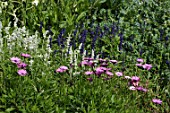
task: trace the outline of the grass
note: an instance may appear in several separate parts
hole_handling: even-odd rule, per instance
[[[112,113],[116,112],[123,113],[168,113],[170,110],[170,85],[170,77],[169,38],[168,17],[167,9],[162,7],[163,2],[157,2],[150,1],[141,3],[129,1],[128,3],[124,2],[119,3],[117,2],[112,3],[104,0],[98,1],[80,1],[68,2],[60,0],[57,2],[52,0],[46,4],[41,2],[36,7],[30,0],[25,7],[25,2],[16,2],[12,1],[6,2],[0,2],[2,11],[0,15],[2,18],[0,22],[0,68],[0,112],[3,113],[30,113],[75,113]],[[159,17],[162,10],[164,13],[164,18],[159,20],[157,17],[153,18],[147,17],[149,20],[153,20],[156,24],[155,27],[152,22],[148,21],[144,24],[144,18],[142,13],[137,16],[133,16],[141,9],[146,15],[150,15],[151,8],[155,14]],[[22,63],[26,63],[27,67],[16,67],[20,64],[12,63],[11,57],[18,57]],[[31,58],[26,58],[20,55],[23,53],[31,54]],[[21,68],[27,71],[26,75],[18,73]],[[24,8],[33,13],[25,15]],[[140,63],[136,60],[139,58],[145,60]],[[160,99],[161,102],[153,102],[153,99]],[[154,11],[152,5],[159,5]],[[146,63],[151,65],[147,68],[143,67]],[[2,6],[3,3],[9,3],[6,7]],[[68,69],[63,70],[61,66],[66,66]],[[140,80],[134,80],[134,76],[140,78]],[[11,11],[14,12],[13,16],[9,16]],[[117,4],[116,9],[110,7]],[[116,71],[122,73],[122,75],[117,75]],[[93,58],[90,60],[83,60],[86,58]],[[48,9],[49,4],[53,10]],[[16,13],[14,9],[19,6]],[[58,2],[61,7],[56,7]],[[116,17],[116,12],[121,12]],[[113,64],[112,60],[118,61]],[[42,12],[44,16],[39,16]],[[11,20],[15,17],[16,14],[15,21]],[[129,4],[133,7],[128,8]],[[52,20],[48,23],[47,19]],[[163,27],[157,26],[158,23]],[[141,67],[135,64],[141,64]],[[87,75],[88,70],[91,72]],[[46,8],[46,12],[42,11]],[[163,19],[165,23],[161,23]],[[23,18],[20,17],[23,13]],[[20,19],[18,22],[16,18]]]

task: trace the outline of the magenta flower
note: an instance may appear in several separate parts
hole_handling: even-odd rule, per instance
[[[112,63],[115,64],[119,61],[116,60],[108,60]]]
[[[21,59],[17,57],[13,57],[9,59],[12,61],[10,62],[17,64],[21,62]]]
[[[162,104],[162,101],[159,99],[154,98],[153,100],[152,98],[152,102],[156,104]]]
[[[28,65],[22,62],[20,63],[18,63],[17,66],[19,68],[24,68]]]
[[[143,63],[145,61],[143,59],[139,58],[138,57],[137,62]]]
[[[97,67],[95,71],[95,73],[98,75],[102,75],[100,74],[104,73],[104,70],[100,67]]]
[[[85,75],[89,75],[94,74],[93,71],[87,71],[86,70]]]
[[[139,77],[135,76],[134,75],[131,79],[130,85],[137,86],[138,86],[140,79]]]
[[[143,67],[144,69],[149,70],[153,67],[152,66],[151,64],[144,64]]]
[[[22,56],[26,58],[30,58],[31,56],[32,55],[22,53],[21,56]]]
[[[123,76],[123,73],[121,72],[116,72],[115,74],[118,76]]]
[[[104,72],[109,76],[113,76],[113,73],[109,71]]]
[[[27,73],[27,71],[23,69],[20,69],[20,71],[19,69],[17,73],[21,76],[25,76]]]

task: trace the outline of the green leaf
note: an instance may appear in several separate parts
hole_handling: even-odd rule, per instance
[[[81,13],[76,20],[77,23],[80,19],[81,19],[86,16],[86,12],[85,11]]]
[[[16,109],[14,108],[8,108],[7,107],[6,112],[10,112]]]
[[[106,2],[106,0],[101,0],[99,3],[101,4]]]

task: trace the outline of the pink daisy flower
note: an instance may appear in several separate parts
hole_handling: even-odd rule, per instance
[[[106,74],[109,76],[113,76],[113,73],[109,71],[106,71]]]
[[[119,61],[116,60],[108,60],[112,63],[115,64]]]
[[[137,62],[143,63],[145,61],[143,59],[139,58],[138,57]]]
[[[144,69],[149,70],[153,67],[152,66],[151,64],[144,64],[143,67]]]
[[[58,72],[62,72],[60,73],[67,71],[68,69],[68,67],[66,66],[61,66],[55,71]]]
[[[60,69],[64,70],[68,70],[68,67],[66,66],[60,66]]]
[[[131,77],[129,76],[124,76],[125,79],[131,79]]]
[[[21,57],[22,56],[26,58],[30,58],[32,56],[28,54],[21,53]]]
[[[152,102],[156,104],[162,104],[162,100],[154,98],[153,100],[152,98]]]
[[[93,71],[87,71],[86,70],[85,75],[89,75],[94,74]]]
[[[131,90],[135,90],[137,89],[133,86],[130,86],[129,89]]]
[[[12,61],[10,62],[17,64],[21,62],[21,59],[17,57],[13,57],[9,59]]]
[[[28,65],[26,63],[20,62],[22,63],[18,63],[17,66],[19,68],[24,68]]]
[[[147,89],[146,89],[141,86],[139,86],[135,88],[139,91],[147,92]]]
[[[23,69],[21,69],[16,72],[21,76],[25,76],[27,73],[27,71]]]
[[[123,76],[123,73],[121,72],[116,72],[115,74],[118,76]]]

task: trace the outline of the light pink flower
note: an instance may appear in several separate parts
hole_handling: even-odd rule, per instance
[[[116,60],[108,60],[112,63],[115,64],[119,61]]]
[[[152,102],[156,104],[162,104],[162,100],[154,98],[153,100],[152,98]]]
[[[59,67],[56,71],[56,72],[60,72],[61,73],[66,71],[60,68]]]
[[[94,74],[93,71],[86,71],[85,74],[88,75]]]
[[[20,55],[26,58],[30,58],[32,56],[29,54],[25,54],[23,53]]]
[[[134,81],[140,81],[140,78],[136,76],[132,76],[131,80]]]
[[[68,70],[68,67],[66,66],[60,66],[60,69],[64,70]]]
[[[85,60],[81,62],[80,65],[93,66],[94,64],[94,62],[92,61],[87,61]]]
[[[123,76],[123,73],[121,72],[116,72],[115,74],[118,76]]]
[[[108,62],[108,60],[100,58],[101,59],[97,59],[101,62]]]
[[[139,91],[147,92],[148,90],[147,89],[142,87],[143,86],[139,86],[135,88]]]
[[[131,90],[135,90],[137,89],[133,86],[130,86],[129,89]]]
[[[13,57],[9,59],[12,61],[10,62],[17,64],[21,62],[21,59],[17,57]]]
[[[25,76],[27,73],[27,71],[23,69],[20,69],[20,71],[19,69],[17,73],[21,76]]]
[[[131,77],[129,76],[124,76],[125,79],[131,79]]]
[[[149,70],[153,67],[152,66],[151,64],[144,64],[143,67],[144,69]]]
[[[145,61],[143,59],[139,58],[138,57],[137,62],[143,63]]]
[[[55,71],[58,72],[62,72],[60,73],[67,71],[68,69],[69,68],[65,66],[61,66]]]
[[[106,74],[109,76],[113,76],[113,73],[109,71],[106,71]]]

